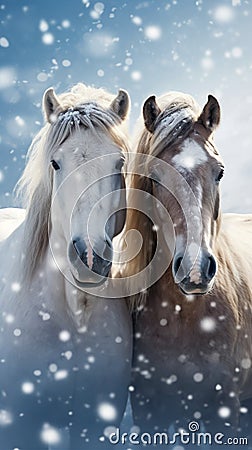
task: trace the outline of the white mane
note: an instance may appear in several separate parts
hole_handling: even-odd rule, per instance
[[[102,89],[96,89],[79,83],[69,91],[58,96],[62,110],[53,124],[46,123],[34,139],[28,151],[26,167],[16,187],[16,191],[26,209],[26,216],[24,234],[24,263],[23,268],[24,278],[32,277],[39,258],[43,255],[48,243],[48,236],[49,216],[51,203],[52,181],[52,171],[50,164],[55,149],[68,138],[73,130],[82,127],[91,128],[95,134],[98,128],[107,133],[111,138],[123,151],[127,151],[127,141],[123,130],[123,126],[118,117],[109,107],[115,97]]]

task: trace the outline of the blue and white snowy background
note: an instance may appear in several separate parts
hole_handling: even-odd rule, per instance
[[[218,97],[222,107],[222,122],[216,136],[216,141],[226,164],[226,173],[222,187],[222,206],[225,211],[252,212],[251,188],[252,152],[252,5],[250,0],[107,0],[102,2],[91,0],[42,0],[4,0],[0,8],[0,206],[14,205],[14,201],[11,192],[24,167],[26,152],[33,136],[42,127],[41,100],[45,88],[52,86],[60,93],[79,81],[99,87],[103,87],[114,93],[121,87],[128,90],[132,99],[132,112],[130,126],[132,130],[144,99],[151,94],[159,95],[169,90],[179,90],[193,95],[203,107],[209,92]]]
[[[222,109],[222,123],[216,135],[217,144],[226,164],[226,172],[222,185],[222,206],[225,211],[242,212],[252,212],[252,132],[252,5],[250,0],[106,0],[102,2],[93,0],[4,0],[0,6],[0,207],[18,205],[11,193],[24,167],[26,153],[32,139],[42,126],[41,99],[45,89],[52,85],[59,94],[79,81],[98,87],[103,87],[116,94],[118,88],[127,89],[132,99],[132,112],[130,122],[131,132],[141,109],[141,105],[148,95],[154,94],[159,95],[170,90],[179,90],[193,95],[203,107],[210,92],[219,99]]]

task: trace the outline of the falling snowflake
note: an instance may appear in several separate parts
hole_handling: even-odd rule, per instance
[[[70,340],[71,336],[70,332],[66,330],[62,330],[59,334],[59,338],[62,342],[66,342]]]
[[[163,318],[160,320],[160,325],[162,326],[166,326],[168,322],[167,323],[167,319]]]
[[[95,357],[92,355],[90,355],[90,357],[89,355],[87,359],[89,363],[92,364],[95,362]]]
[[[14,292],[19,292],[21,290],[21,286],[20,283],[16,282],[13,282],[11,285],[11,290]],[[18,121],[19,123],[19,120],[23,121],[22,120],[18,115],[16,118],[17,119],[16,121],[19,125]],[[23,122],[22,123],[23,125]]]
[[[9,43],[8,39],[5,37],[1,37],[0,40],[0,46],[4,48],[8,48],[10,44]]]
[[[165,380],[166,382],[166,384],[170,385],[176,382],[177,380],[177,376],[174,374],[172,374],[169,378]]]
[[[72,357],[72,352],[70,351],[66,351],[64,354],[65,358],[68,360],[70,360]]]
[[[71,25],[70,21],[66,19],[64,20],[63,20],[61,24],[63,28],[69,28]]]
[[[204,57],[201,61],[201,65],[204,70],[210,70],[214,68],[214,62],[212,58],[210,57]]]
[[[241,414],[247,414],[248,412],[248,408],[246,407],[240,407],[240,410]]]
[[[215,330],[216,326],[216,321],[211,317],[204,317],[200,322],[200,326],[203,331],[208,332],[213,332]]]
[[[71,65],[71,61],[67,59],[64,59],[62,62],[62,66],[65,67],[70,67]]]
[[[233,19],[234,15],[232,8],[226,5],[221,5],[217,7],[214,12],[214,17],[217,22],[222,23],[226,23],[230,22]]]
[[[203,374],[198,372],[197,374],[196,372],[193,376],[194,381],[198,383],[203,381],[204,377]]]
[[[42,442],[48,445],[52,445],[59,444],[61,441],[61,437],[59,431],[55,428],[51,426],[48,424],[44,424],[40,435]]]
[[[223,418],[224,419],[229,417],[231,413],[231,412],[230,408],[226,406],[223,406],[219,408],[218,413],[219,417]]]
[[[132,16],[131,19],[132,23],[138,26],[140,26],[142,23],[142,19],[138,16]]]
[[[155,41],[156,40],[160,39],[161,35],[162,35],[162,31],[160,27],[158,26],[147,26],[144,30],[145,36],[147,39]]]
[[[25,126],[25,122],[23,118],[18,115],[18,116],[15,117],[15,121],[18,126],[21,127]],[[16,287],[18,284],[19,283],[15,283]],[[12,286],[12,290],[14,290],[13,288]],[[19,289],[20,291],[20,288]]]
[[[42,33],[43,31],[43,33],[48,31],[49,27],[48,23],[46,21],[42,19],[39,24],[39,28]]]
[[[140,81],[142,77],[142,75],[140,71],[134,71],[131,73],[131,77],[133,81]]]
[[[13,420],[12,416],[10,412],[6,410],[0,409],[0,426],[6,426],[11,424]]]
[[[99,17],[103,14],[104,10],[104,4],[100,2],[97,2],[96,4],[95,2],[94,9],[90,11],[90,15],[92,18],[93,19],[97,19],[95,20],[99,19]]]
[[[31,382],[24,382],[23,384],[22,382],[21,389],[24,394],[31,394],[33,393],[35,388],[33,383]]]
[[[112,421],[116,419],[117,417],[117,412],[115,407],[111,404],[107,402],[102,402],[98,407],[97,411],[100,418],[105,421]]]
[[[243,52],[243,50],[239,47],[233,47],[231,53],[234,58],[240,58],[242,56]]]
[[[13,315],[11,314],[7,314],[5,318],[6,323],[10,323],[9,324],[13,323],[15,319]]]
[[[46,321],[50,320],[50,314],[46,312],[42,311],[39,311],[39,316],[43,319],[41,320]]]
[[[43,34],[42,38],[42,42],[47,45],[52,45],[54,42],[54,37],[52,33],[48,32],[44,34]]]
[[[68,377],[68,371],[66,370],[58,370],[54,375],[54,379],[57,381],[62,380]]]
[[[56,372],[58,368],[56,364],[55,363],[51,363],[49,366],[49,370],[51,373],[55,373]]]
[[[48,77],[48,75],[44,72],[40,72],[37,76],[37,80],[40,82],[44,82],[47,81]]]
[[[243,358],[241,362],[241,367],[244,369],[250,369],[251,367],[251,359],[249,358]]]
[[[18,337],[21,336],[21,330],[17,328],[16,330],[15,328],[13,332],[14,336]]]
[[[100,69],[97,70],[97,74],[99,77],[103,77],[104,75],[104,70]]]

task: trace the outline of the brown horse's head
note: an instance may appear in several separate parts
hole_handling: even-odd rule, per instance
[[[153,96],[147,99],[143,108],[144,121],[148,134],[150,153],[157,157],[149,169],[154,197],[162,203],[169,214],[174,227],[175,242],[172,263],[172,273],[175,282],[185,294],[205,294],[212,288],[217,268],[217,264],[214,254],[214,240],[218,230],[219,214],[219,184],[224,172],[223,163],[212,141],[212,135],[220,120],[220,109],[218,101],[210,94],[202,112],[190,97],[193,107],[185,101],[174,100],[165,106]],[[162,224],[162,219],[157,208],[157,220]]]

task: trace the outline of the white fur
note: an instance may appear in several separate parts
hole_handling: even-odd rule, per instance
[[[192,268],[189,275],[190,277],[190,281],[196,283],[194,284],[198,284],[202,281],[201,278],[201,268],[200,270],[201,264],[201,250],[199,246],[194,242],[191,242],[188,248],[188,254],[191,262]]]
[[[176,155],[172,158],[172,161],[177,169],[177,170],[181,171],[188,171],[192,170],[203,163],[207,161],[208,158],[206,153],[199,144],[190,138],[187,138],[181,146],[181,152]]]

